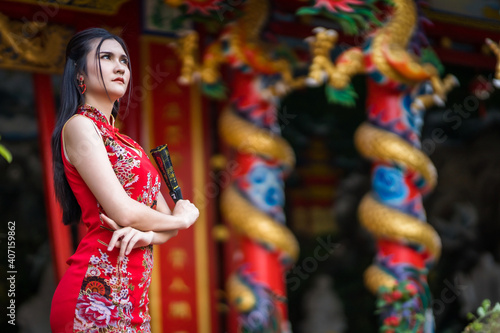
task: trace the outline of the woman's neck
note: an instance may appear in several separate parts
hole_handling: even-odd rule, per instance
[[[102,101],[95,99],[90,96],[86,96],[85,100],[85,104],[87,104],[97,109],[105,116],[108,121],[109,124],[114,125],[113,122],[114,118],[112,118],[113,102],[107,101]]]

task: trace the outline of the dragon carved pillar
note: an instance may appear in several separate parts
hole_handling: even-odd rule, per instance
[[[359,218],[362,224],[376,239],[377,253],[374,263],[365,272],[365,283],[368,289],[378,295],[377,306],[381,316],[381,332],[407,331],[416,332],[430,332],[434,331],[431,304],[431,297],[427,283],[428,270],[440,255],[441,245],[439,236],[427,222],[421,197],[434,188],[437,180],[436,171],[431,161],[421,150],[420,131],[424,109],[438,103],[442,104],[448,91],[458,82],[450,75],[441,80],[437,69],[430,62],[424,63],[423,50],[419,60],[410,50],[410,42],[418,23],[417,4],[412,0],[392,0],[391,18],[370,34],[362,47],[353,47],[341,53],[335,63],[330,60],[330,52],[338,38],[335,31],[319,29],[310,41],[314,56],[310,71],[308,83],[319,84],[326,80],[327,93],[331,100],[347,104],[353,104],[354,92],[349,82],[352,76],[358,74],[366,74],[368,92],[366,101],[367,121],[360,126],[355,134],[355,145],[361,154],[372,161],[372,191],[363,198],[358,210]],[[354,22],[363,17],[377,21],[373,15],[376,1],[336,0],[315,0],[314,6],[301,9],[298,14],[322,14],[333,19],[354,15]]]
[[[240,7],[242,15],[226,26],[216,40],[207,47],[201,65],[197,63],[194,53],[198,42],[196,33],[189,33],[179,40],[177,47],[180,56],[183,60],[180,82],[193,83],[199,78],[205,93],[219,98],[226,92],[218,68],[222,63],[226,64],[231,72],[231,88],[228,101],[219,119],[219,135],[231,149],[236,167],[230,184],[221,195],[221,208],[222,217],[230,227],[231,239],[238,239],[237,260],[233,263],[226,287],[232,310],[236,314],[239,332],[289,332],[286,302],[285,271],[298,257],[298,243],[289,229],[285,226],[284,203],[284,180],[288,172],[294,167],[295,157],[290,145],[281,137],[277,111],[280,96],[295,88],[303,86],[305,79],[293,78],[290,64],[285,60],[274,56],[272,48],[266,47],[259,39],[269,8],[268,0],[247,0]],[[220,1],[205,1],[205,10],[210,2],[216,3]]]

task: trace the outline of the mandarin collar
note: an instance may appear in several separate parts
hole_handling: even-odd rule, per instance
[[[96,115],[97,119],[107,125],[113,129],[113,131],[117,132],[118,130],[114,125],[115,120],[112,114],[111,117],[112,121],[111,125],[109,121],[106,117],[100,110],[88,104],[83,104],[85,105],[80,106],[80,110],[92,113]]]

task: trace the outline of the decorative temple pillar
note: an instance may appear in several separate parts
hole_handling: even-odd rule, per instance
[[[234,86],[228,107],[223,113],[219,122],[219,131],[223,140],[234,150],[236,167],[231,184],[224,190],[221,200],[221,208],[222,216],[238,240],[230,267],[232,271],[228,279],[227,288],[229,299],[240,320],[240,330],[251,332],[269,332],[288,331],[286,299],[285,270],[298,255],[298,247],[294,237],[284,224],[285,218],[283,210],[284,200],[284,173],[293,166],[294,156],[288,144],[279,136],[276,104],[265,100],[259,90],[261,75],[238,73],[235,77]]]
[[[365,272],[365,282],[368,288],[378,296],[377,307],[381,317],[381,332],[408,330],[415,332],[434,332],[430,293],[427,283],[428,270],[439,257],[441,249],[440,238],[433,228],[427,223],[421,197],[434,188],[438,177],[431,161],[421,150],[420,133],[424,109],[437,103],[443,105],[447,93],[457,82],[452,75],[440,80],[439,72],[435,65],[439,63],[430,50],[409,43],[418,26],[417,6],[413,0],[394,0],[391,8],[387,9],[390,19],[382,24],[373,16],[374,2],[319,0],[312,2],[314,6],[302,8],[298,13],[323,15],[342,22],[346,33],[358,33],[360,18],[381,26],[369,34],[362,47],[353,47],[341,53],[334,63],[330,59],[330,52],[339,37],[335,31],[316,28],[316,35],[310,41],[314,56],[310,69],[308,83],[319,84],[326,80],[326,90],[329,100],[349,106],[354,104],[356,94],[350,83],[351,77],[358,74],[366,74],[368,93],[366,101],[367,121],[358,128],[354,138],[357,149],[365,157],[373,161],[372,174],[372,191],[366,195],[360,204],[358,213],[361,224],[376,237],[377,253],[374,264]],[[421,59],[417,60],[409,53],[410,45],[421,55]],[[345,20],[346,16],[353,18],[349,21]]]
[[[44,74],[34,74],[34,82],[35,100],[37,108],[37,119],[39,135],[41,156],[41,160],[43,167],[43,172],[45,195],[45,201],[49,231],[53,266],[54,266],[56,282],[60,280],[67,268],[66,260],[70,257],[73,252],[73,248],[71,240],[70,228],[62,225],[62,212],[60,207],[56,200],[52,172],[53,168],[51,144],[51,139],[55,121],[55,106],[52,88],[51,76]]]
[[[141,75],[143,79],[141,105],[146,135],[143,146],[151,149],[160,145],[167,144],[178,181],[184,197],[194,203],[200,209],[200,216],[191,228],[180,231],[178,236],[159,246],[155,246],[154,253],[155,262],[150,293],[152,325],[152,332],[176,333],[183,332],[192,332],[207,333],[218,332],[219,322],[216,310],[217,298],[216,272],[218,264],[211,232],[213,225],[214,198],[209,190],[209,155],[211,141],[206,139],[209,135],[209,120],[202,104],[202,98],[198,86],[182,87],[177,81],[182,63],[176,56],[174,50],[168,45],[175,41],[169,38],[152,36],[144,36],[141,40]],[[173,205],[167,190],[165,185],[161,191],[172,209]]]
[[[268,0],[248,0],[240,5],[241,15],[232,21],[228,17],[226,25],[217,39],[206,47],[200,64],[196,56],[198,41],[197,33],[190,33],[179,39],[177,46],[179,57],[184,60],[179,81],[190,85],[200,79],[204,93],[215,98],[225,98],[225,87],[218,69],[221,64],[227,64],[231,75],[231,89],[227,103],[219,119],[219,135],[231,152],[229,158],[232,179],[221,195],[221,214],[231,233],[227,269],[227,293],[230,305],[229,331],[234,332],[286,332],[290,330],[287,316],[285,272],[298,257],[298,244],[290,230],[285,226],[284,205],[284,178],[294,165],[295,157],[289,144],[281,137],[277,111],[280,97],[291,90],[304,85],[304,78],[293,78],[291,65],[260,41],[260,33],[266,21],[269,10]],[[206,16],[213,15],[219,22],[222,6],[218,6],[218,1],[182,1],[175,3],[188,13],[197,12]]]

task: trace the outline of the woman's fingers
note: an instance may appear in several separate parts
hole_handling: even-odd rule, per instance
[[[131,228],[130,232],[129,232],[123,237],[120,249],[120,254],[119,256],[123,258],[125,256],[125,252],[131,239],[133,238],[138,231],[132,228]]]
[[[111,239],[108,246],[108,251],[112,251],[114,247],[119,247],[122,242],[119,240],[129,231],[127,230],[132,228],[126,227],[128,228],[124,228],[114,231]]]
[[[154,232],[143,232],[133,228],[129,227],[125,227],[115,231],[113,234],[108,247],[108,251],[111,251],[115,247],[120,249],[119,257],[123,257],[130,254],[130,253],[134,248],[148,245],[152,243]]]
[[[104,214],[101,213],[100,215],[102,220],[108,224],[113,230],[118,230],[122,228],[113,220]]]
[[[136,233],[130,240],[125,250],[125,254],[128,255],[129,255],[131,251],[134,247],[137,242],[141,239],[141,235],[140,233]]]

